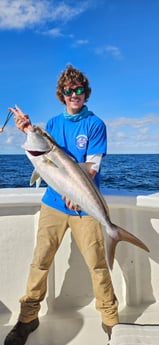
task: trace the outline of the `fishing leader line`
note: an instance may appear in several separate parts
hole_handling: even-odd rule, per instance
[[[0,127],[0,133],[2,133],[5,127],[9,121],[12,116],[13,115],[15,114],[11,111],[8,112],[10,113],[8,113],[5,121],[2,127]]]

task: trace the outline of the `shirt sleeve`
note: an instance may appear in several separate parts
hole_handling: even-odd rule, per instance
[[[102,120],[98,121],[97,121],[91,126],[90,131],[90,133],[88,143],[87,151],[87,155],[98,154],[106,155],[107,149],[107,135],[106,126]]]
[[[92,163],[92,169],[96,171],[97,173],[100,169],[100,167],[102,158],[102,154],[94,154],[92,155],[87,155],[86,158],[86,162],[88,162]]]
[[[48,121],[46,125],[46,128],[45,128],[48,133],[51,134],[51,132],[53,127],[53,123],[52,119]]]

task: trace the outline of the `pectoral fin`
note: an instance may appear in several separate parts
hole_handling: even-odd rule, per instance
[[[32,186],[35,182],[36,184],[36,188],[38,188],[39,187],[41,182],[41,178],[39,174],[36,170],[34,170],[31,176],[30,182],[30,186]]]

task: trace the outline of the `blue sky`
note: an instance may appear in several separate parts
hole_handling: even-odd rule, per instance
[[[0,78],[1,84],[0,89],[0,127],[4,123],[8,107],[16,104],[23,109],[25,113],[29,114],[32,122],[44,126],[50,117],[58,114],[63,110],[63,106],[56,97],[55,93],[57,78],[67,63],[71,63],[77,68],[81,69],[89,78],[92,89],[92,93],[87,106],[106,122],[108,134],[108,153],[159,153],[159,22],[158,18],[159,8],[159,0],[102,0],[69,1],[43,0],[1,0],[0,13]],[[12,118],[0,137],[0,154],[7,153],[23,153],[21,146],[26,136],[16,129]]]

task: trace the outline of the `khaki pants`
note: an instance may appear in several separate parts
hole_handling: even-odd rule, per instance
[[[40,303],[45,297],[47,286],[47,279],[48,273],[56,252],[59,247],[65,232],[69,226],[70,227],[75,240],[84,258],[90,272],[92,280],[94,295],[96,299],[96,308],[101,312],[102,318],[102,322],[108,326],[112,326],[118,322],[118,303],[115,296],[109,272],[105,258],[104,239],[100,224],[91,216],[84,216],[82,217],[69,215],[59,211],[44,204],[42,204],[41,208],[37,238],[37,244],[35,249],[32,263],[30,268],[30,272],[27,285],[26,295],[20,299],[21,305],[21,311],[19,317],[19,321],[24,322],[29,322],[36,318],[37,318],[40,307]]]

